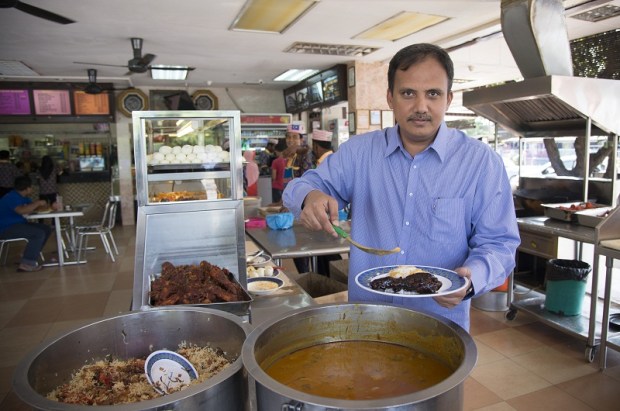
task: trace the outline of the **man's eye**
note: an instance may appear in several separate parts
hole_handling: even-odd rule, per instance
[[[428,95],[431,97],[438,97],[442,94],[440,92],[435,90],[432,90],[428,92]]]
[[[402,95],[405,97],[410,97],[414,95],[414,92],[411,90],[406,90],[402,92]]]

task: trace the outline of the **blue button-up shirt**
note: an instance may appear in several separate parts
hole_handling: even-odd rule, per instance
[[[415,309],[435,312],[469,329],[469,299],[452,309],[441,307],[431,298],[390,297],[368,292],[357,285],[354,280],[357,274],[370,268],[389,265],[425,265],[453,269],[466,265],[472,272],[472,281],[476,295],[489,291],[503,283],[515,265],[515,251],[520,242],[511,189],[501,157],[488,146],[458,130],[449,128],[443,123],[433,143],[413,158],[403,147],[397,126],[352,137],[345,143],[319,167],[292,181],[284,192],[284,204],[296,217],[300,216],[302,203],[309,192],[318,189],[336,198],[340,207],[351,204],[351,236],[355,241],[371,247],[389,249],[397,246],[401,248],[401,253],[384,256],[375,256],[351,247],[349,267],[349,301],[379,301],[403,305]]]

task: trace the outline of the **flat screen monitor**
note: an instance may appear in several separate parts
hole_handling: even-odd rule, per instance
[[[187,92],[184,91],[164,97],[165,103],[169,110],[196,110],[195,106],[191,98]]]
[[[28,90],[0,90],[0,115],[31,115],[30,98]]]
[[[36,115],[71,115],[70,95],[68,90],[33,90],[34,103]]]

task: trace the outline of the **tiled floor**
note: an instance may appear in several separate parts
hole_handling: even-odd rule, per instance
[[[574,338],[534,320],[525,313],[519,313],[514,321],[508,323],[502,312],[487,312],[473,309],[471,332],[478,346],[478,363],[465,382],[465,410],[620,410],[620,354],[611,350],[608,356],[608,370],[599,372],[596,362],[591,365],[584,360],[585,341]],[[43,341],[61,333],[105,316],[127,311],[130,306],[132,289],[135,240],[134,227],[116,227],[114,234],[121,254],[114,264],[96,242],[97,249],[88,253],[87,265],[47,268],[37,273],[16,273],[16,264],[20,246],[13,246],[6,265],[0,267],[0,410],[19,411],[29,409],[11,390],[12,373],[22,357]],[[51,240],[46,249],[46,255],[51,255],[56,243]]]

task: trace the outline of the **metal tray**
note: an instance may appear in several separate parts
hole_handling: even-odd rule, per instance
[[[203,162],[205,163],[172,164],[152,165],[148,165],[148,170],[149,174],[160,173],[187,172],[196,171],[225,171],[230,170],[230,163],[223,163]]]
[[[594,228],[608,216],[613,209],[613,207],[600,207],[598,208],[585,210],[576,212],[575,214],[578,224]]]
[[[228,302],[222,302],[207,304],[180,304],[169,306],[172,307],[195,307],[216,309],[228,312],[240,316],[246,316],[250,314],[250,306],[253,300],[247,289],[241,286],[244,295],[247,299],[246,301]],[[167,307],[165,306],[155,306],[151,304],[150,299],[151,283],[162,274],[158,273],[151,276],[148,286],[148,302],[147,307],[150,308]],[[240,285],[240,284],[235,277],[233,281]]]
[[[584,204],[584,202],[571,202],[567,203],[541,204],[544,209],[544,213],[547,217],[558,220],[568,222],[576,221],[575,213],[578,211],[584,211],[582,210],[571,210],[563,209],[560,207],[569,208],[574,205]],[[603,207],[603,205],[598,204],[590,202],[596,208]]]

